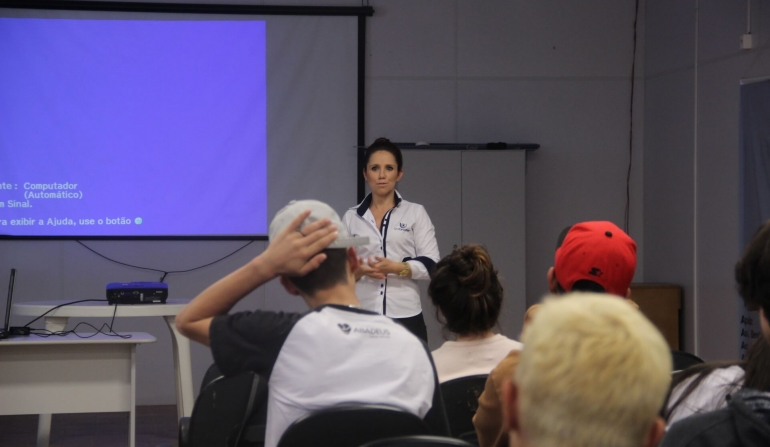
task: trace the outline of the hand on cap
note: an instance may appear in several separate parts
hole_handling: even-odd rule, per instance
[[[322,262],[326,259],[326,255],[320,252],[336,239],[338,235],[336,226],[331,224],[330,219],[323,219],[312,223],[304,227],[300,233],[299,229],[300,225],[310,214],[309,210],[299,215],[282,231],[270,242],[266,250],[261,256],[266,265],[271,269],[273,275],[303,276],[320,266]]]
[[[359,264],[358,269],[356,273],[356,279],[360,279],[360,277],[365,276],[380,280],[385,279],[385,275],[380,270],[376,268],[371,266],[372,261],[370,259],[368,262],[362,258],[359,258]]]

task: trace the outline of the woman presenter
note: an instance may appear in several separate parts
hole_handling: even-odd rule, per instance
[[[356,236],[369,236],[369,245],[357,247],[362,262],[357,274],[356,294],[365,309],[383,314],[399,322],[416,335],[427,342],[427,331],[423,317],[419,289],[417,280],[428,280],[440,258],[433,225],[423,206],[406,201],[396,190],[396,185],[403,175],[402,155],[400,150],[386,138],[378,138],[366,151],[366,162],[363,173],[371,191],[361,203],[349,209],[343,217],[343,221],[349,233]]]

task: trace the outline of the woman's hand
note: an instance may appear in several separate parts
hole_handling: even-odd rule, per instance
[[[376,269],[386,275],[391,274],[398,275],[404,268],[404,262],[396,262],[386,258],[380,257],[375,257],[375,262],[370,262],[370,266]]]
[[[362,258],[359,258],[359,266],[355,273],[356,281],[365,276],[380,280],[385,279],[385,274],[383,273],[377,268],[371,265],[372,261],[371,258],[368,262]]]

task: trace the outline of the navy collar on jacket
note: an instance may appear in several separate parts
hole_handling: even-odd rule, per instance
[[[372,195],[370,192],[365,198],[359,205],[357,209],[357,214],[363,218],[364,215],[371,205],[372,199]],[[402,200],[400,194],[396,191],[394,191],[395,206],[398,206]]]

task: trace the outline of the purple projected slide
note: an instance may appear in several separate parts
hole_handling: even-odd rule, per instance
[[[39,236],[255,235],[267,233],[266,116],[266,37],[264,21],[167,21],[75,20],[0,18],[0,235]]]

